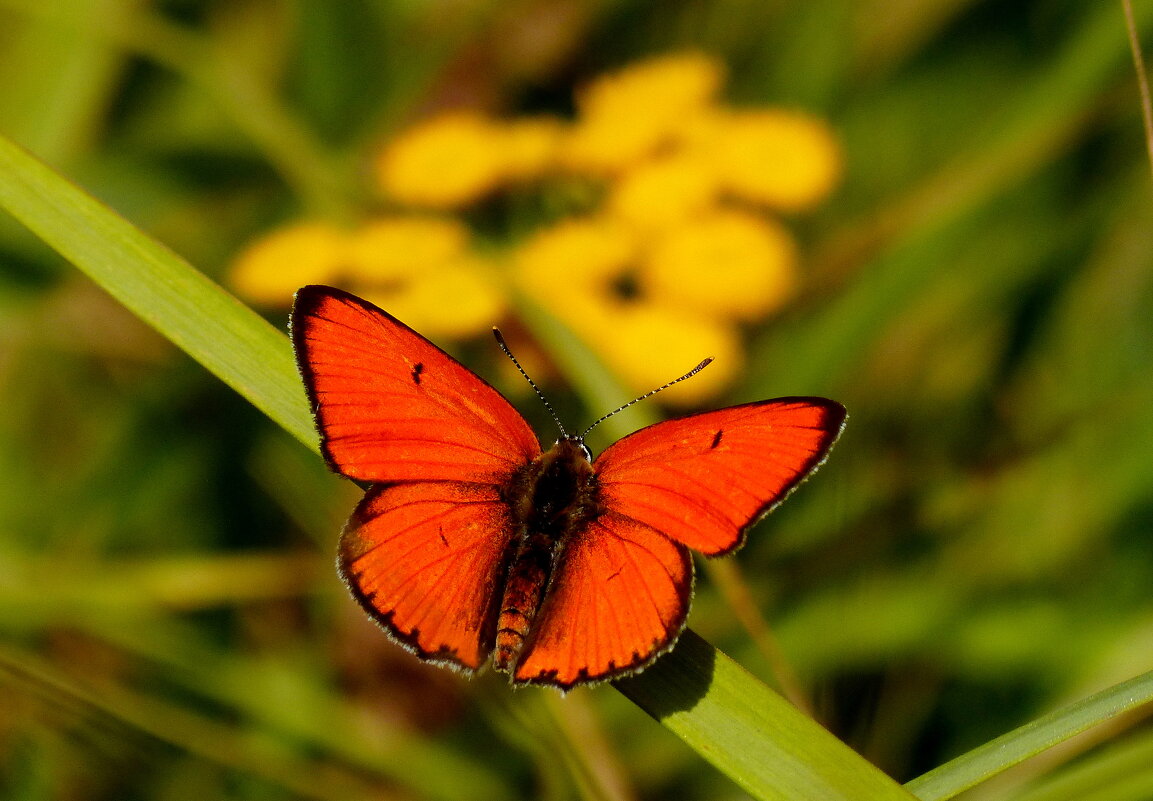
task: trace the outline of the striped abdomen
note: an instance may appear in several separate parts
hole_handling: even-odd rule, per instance
[[[532,627],[554,577],[556,567],[562,557],[566,540],[599,513],[595,477],[587,450],[578,438],[565,438],[517,473],[509,484],[505,499],[509,506],[515,531],[497,623],[496,647],[493,659],[495,670],[511,673],[526,643],[531,637]]]

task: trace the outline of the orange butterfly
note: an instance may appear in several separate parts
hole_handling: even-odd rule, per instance
[[[812,397],[779,398],[696,414],[646,427],[620,440],[593,460],[580,437],[566,435],[544,451],[528,423],[493,387],[419,334],[369,302],[332,287],[306,286],[298,291],[291,316],[291,335],[328,464],[343,476],[372,484],[343,530],[339,550],[339,571],[360,604],[398,642],[424,660],[474,673],[489,660],[516,685],[543,684],[563,689],[639,672],[672,646],[685,625],[694,578],[689,548],[713,557],[740,547],[748,528],[777,504],[822,462],[844,425],[845,409],[834,401]]]

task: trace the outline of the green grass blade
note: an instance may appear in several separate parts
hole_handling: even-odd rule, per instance
[[[295,367],[291,347],[285,335],[185,261],[7,139],[0,137],[0,205],[119,301],[311,448],[318,448],[314,428]]]
[[[681,738],[754,797],[779,801],[853,799],[876,801],[914,798],[896,783],[692,631],[686,629],[674,650],[638,676],[614,682],[620,691]]]
[[[1147,801],[1153,797],[1153,733],[1146,728],[1117,741],[1106,744],[1050,773],[1035,777],[1028,787],[1012,796],[1015,801]]]
[[[1121,714],[1153,701],[1153,670],[1116,685],[1066,707],[1048,714],[991,741],[907,783],[906,787],[924,801],[941,801],[952,798],[960,793],[1021,762],[1096,725],[1114,718]]]
[[[303,441],[315,448],[315,435],[286,337],[188,264],[12,143],[0,138],[0,204],[133,311]],[[677,649],[640,676],[619,684],[623,691],[757,798],[859,799],[863,788],[875,799],[911,799],[906,791],[697,636],[686,631]]]

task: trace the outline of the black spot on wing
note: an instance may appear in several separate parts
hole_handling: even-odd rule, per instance
[[[419,362],[413,366],[411,376],[414,383],[418,385],[421,383],[421,376],[424,371],[424,364]]]
[[[721,442],[723,435],[723,430],[717,430],[714,436],[710,445],[710,449],[714,449],[718,447]]]

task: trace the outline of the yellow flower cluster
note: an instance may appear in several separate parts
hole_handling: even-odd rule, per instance
[[[286,305],[297,288],[308,283],[334,284],[367,298],[431,338],[463,339],[489,327],[506,312],[506,294],[492,264],[475,252],[467,225],[455,218],[412,215],[374,218],[351,232],[329,223],[307,222],[287,226],[257,241],[238,257],[232,268],[231,283],[240,295],[266,306]]]
[[[707,355],[717,359],[707,371],[671,390],[665,400],[695,405],[729,384],[742,367],[741,325],[760,320],[788,302],[799,284],[797,244],[773,213],[799,213],[811,208],[829,193],[840,175],[841,159],[836,140],[822,121],[794,111],[730,108],[718,98],[726,76],[719,61],[698,52],[649,59],[593,81],[577,97],[575,120],[542,117],[500,120],[467,110],[444,114],[411,127],[389,142],[373,163],[372,175],[382,194],[397,211],[347,232],[317,222],[299,224],[257,241],[235,264],[233,286],[255,301],[272,302],[309,280],[336,283],[370,298],[430,337],[465,337],[487,328],[504,310],[509,282],[541,302],[598,350],[609,365],[639,393],[676,377]],[[504,245],[497,270],[493,260],[480,258],[460,215],[485,203],[521,209],[524,198],[570,195],[575,185],[586,200],[578,211]],[[533,228],[517,219],[517,230]]]

